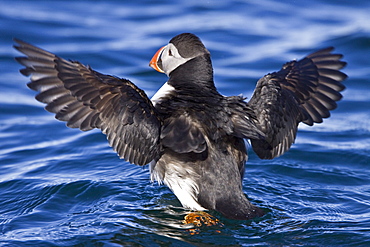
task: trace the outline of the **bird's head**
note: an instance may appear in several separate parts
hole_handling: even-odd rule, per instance
[[[181,65],[192,59],[205,54],[209,54],[209,51],[205,47],[201,41],[196,35],[189,33],[183,33],[176,36],[171,39],[168,45],[164,46],[157,51],[151,60],[149,66],[160,72],[168,75],[177,68]]]

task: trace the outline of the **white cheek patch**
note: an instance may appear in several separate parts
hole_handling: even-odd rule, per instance
[[[154,107],[157,103],[160,103],[162,99],[168,95],[176,89],[170,85],[166,82],[167,83],[164,83],[162,87],[152,96],[151,101]]]
[[[164,71],[168,77],[170,73],[175,69],[181,65],[193,58],[183,58],[179,53],[176,47],[171,43],[170,42],[164,50],[163,49],[161,56],[163,72]],[[171,50],[171,57],[169,54],[169,50]]]

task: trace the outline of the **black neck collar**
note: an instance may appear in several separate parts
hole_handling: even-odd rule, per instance
[[[168,84],[174,87],[178,91],[182,91],[184,90],[189,91],[194,91],[194,90],[202,92],[209,91],[217,91],[214,84],[213,77],[213,70],[211,61],[209,53],[204,55],[198,56],[188,61],[180,66],[170,73],[169,77]]]

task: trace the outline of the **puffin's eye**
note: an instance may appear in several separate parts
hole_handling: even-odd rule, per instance
[[[171,49],[169,49],[168,55],[171,56],[173,56],[172,53]]]

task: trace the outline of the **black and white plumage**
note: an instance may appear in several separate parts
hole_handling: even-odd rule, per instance
[[[263,215],[263,211],[249,202],[242,190],[242,181],[247,154],[244,139],[250,139],[254,150],[260,158],[269,159],[279,156],[289,149],[295,138],[298,124],[302,122],[310,125],[330,116],[329,111],[336,108],[336,102],[343,96],[339,93],[345,88],[341,83],[347,76],[339,71],[347,63],[340,61],[342,55],[331,53],[333,48],[322,49],[300,60],[286,63],[280,71],[266,75],[259,80],[252,97],[248,103],[240,96],[225,97],[218,93],[213,80],[213,71],[209,52],[197,36],[189,33],[184,33],[176,36],[156,53],[150,63],[153,68],[168,75],[169,79],[159,91],[150,100],[145,93],[128,80],[102,74],[78,62],[65,60],[51,53],[19,40],[15,40],[19,45],[14,47],[27,57],[16,57],[17,61],[26,67],[20,71],[27,76],[31,75],[31,81],[28,86],[39,93],[35,99],[46,104],[46,110],[56,114],[57,119],[67,122],[67,126],[85,131],[95,128],[101,129],[107,136],[109,143],[121,158],[138,165],[150,164],[151,178],[167,185],[178,198],[184,207],[194,210],[216,210],[231,219],[249,219]]]

